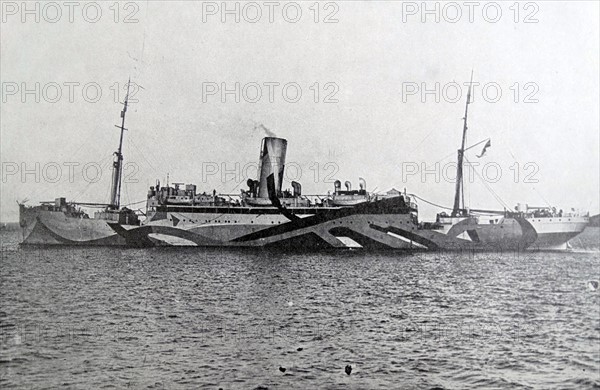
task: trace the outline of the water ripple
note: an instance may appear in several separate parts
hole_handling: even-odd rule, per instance
[[[599,388],[600,353],[600,292],[588,289],[587,282],[599,279],[597,249],[566,253],[488,254],[462,254],[434,253],[418,254],[346,252],[296,254],[278,252],[202,249],[51,248],[46,250],[16,247],[17,237],[2,231],[3,252],[0,273],[0,342],[0,387],[37,388],[223,388],[264,389],[285,388],[372,389],[407,388],[444,389],[474,387],[493,388]],[[344,372],[346,365],[352,365],[351,376]]]

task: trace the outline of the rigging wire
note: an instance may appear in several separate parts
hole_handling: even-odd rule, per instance
[[[155,173],[159,173],[157,170],[150,162],[147,158],[141,147],[136,144],[132,137],[128,137],[127,139],[129,147],[137,152],[154,172]]]
[[[103,171],[109,171],[109,169],[112,165],[112,159],[113,153],[105,157],[97,163],[100,167],[101,171],[98,173],[101,175]],[[91,185],[100,182],[99,181],[88,181],[87,185],[82,189],[76,192],[72,197],[73,201],[77,201],[79,197],[83,196],[89,189]],[[83,167],[81,173],[83,177]]]
[[[489,191],[499,204],[505,208],[510,210],[511,209],[503,200],[491,187],[481,176],[474,168],[473,171],[487,190]],[[465,158],[465,160],[470,164],[471,164],[469,160]]]
[[[533,187],[533,190],[541,197],[544,202],[546,202],[546,203],[548,207],[552,207],[552,206],[540,192],[539,193],[535,187]]]
[[[442,209],[450,210],[450,211],[454,210],[452,208],[440,205],[427,200],[415,194],[409,194],[412,196],[424,202]]]
[[[124,186],[123,186],[125,190],[125,194],[128,202],[131,202],[131,199],[128,192],[128,187],[126,182]]]
[[[414,153],[431,135],[436,129],[434,127],[410,152],[408,153],[410,154]]]
[[[44,182],[49,187],[42,186],[37,186],[30,192],[29,199],[37,199],[41,193],[46,191],[50,187],[54,189],[59,188],[63,188],[65,181],[69,183],[72,177],[72,183],[80,184],[83,176],[83,166],[86,165],[79,164],[76,166],[70,166],[70,168],[65,170],[64,167],[66,162],[63,163],[63,167],[58,169],[60,175],[56,181],[48,181],[44,175],[42,178]],[[76,157],[79,153],[77,151],[70,154],[71,158],[67,162],[70,162],[78,160]],[[84,149],[83,146],[86,141],[84,141],[79,148],[79,152]],[[62,157],[54,161],[65,161]],[[70,172],[66,175],[62,175],[64,171]],[[112,156],[112,154],[101,160],[101,161]],[[66,155],[64,151],[61,155],[62,156]],[[43,172],[43,167],[40,172]]]
[[[121,206],[123,207],[127,207],[139,204],[146,202],[146,200],[140,200],[140,201],[129,203],[125,205]]]

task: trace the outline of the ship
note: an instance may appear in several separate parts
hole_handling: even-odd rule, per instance
[[[120,205],[121,182],[123,170],[123,155],[122,151],[125,126],[125,120],[128,104],[130,83],[128,83],[127,92],[121,113],[121,125],[115,125],[120,131],[120,139],[118,148],[114,155],[112,174],[110,203],[94,203],[68,202],[65,197],[58,197],[53,201],[45,201],[32,207],[23,202],[19,203],[19,223],[22,235],[21,244],[26,245],[107,246],[122,246],[127,245],[126,240],[112,229],[110,224],[117,223],[124,229],[129,229],[140,226],[140,217],[136,211]],[[87,208],[99,209],[91,216],[84,210]]]
[[[484,240],[490,245],[502,250],[507,247],[507,242],[516,240],[520,243],[518,250],[558,250],[570,248],[568,241],[583,231],[589,222],[589,213],[585,214],[573,211],[566,213],[551,206],[543,207],[530,207],[526,204],[519,204],[512,210],[484,210],[467,208],[464,204],[463,171],[465,156],[465,152],[485,142],[484,149],[479,157],[483,156],[487,148],[491,146],[491,142],[489,138],[468,147],[465,146],[468,126],[468,111],[471,100],[471,88],[474,76],[472,72],[466,100],[465,110],[463,121],[462,142],[457,154],[457,171],[453,207],[447,208],[450,213],[443,211],[437,214],[436,222],[428,225],[447,234],[478,242]]]
[[[514,251],[526,249],[542,239],[553,243],[557,241],[553,228],[547,233],[540,226],[548,226],[540,215],[517,212],[491,213],[484,222],[482,216],[458,203],[462,193],[462,161],[467,123],[465,111],[463,143],[459,153],[459,167],[454,208],[450,216],[440,212],[435,223],[419,222],[418,196],[394,190],[381,194],[368,192],[365,178],[359,178],[358,188],[354,190],[350,181],[335,180],[332,189],[326,193],[308,195],[303,193],[301,182],[291,181],[291,188],[283,189],[284,173],[288,142],[284,138],[266,137],[261,140],[257,178],[246,180],[247,187],[236,194],[220,194],[215,191],[201,191],[195,184],[173,183],[161,186],[160,180],[148,189],[145,212],[120,206],[120,193],[123,162],[122,148],[129,92],[127,93],[121,113],[120,142],[114,158],[110,202],[106,204],[69,202],[63,197],[34,206],[19,205],[23,244],[40,245],[83,245],[145,247],[180,246],[247,248],[274,248],[299,250],[354,249],[428,251]],[[84,211],[84,206],[101,208],[91,217]]]
[[[502,248],[497,247],[498,241],[482,239],[475,241],[432,229],[419,222],[417,200],[407,192],[391,191],[383,195],[368,192],[365,178],[359,178],[358,189],[352,189],[351,181],[345,181],[343,190],[340,179],[333,182],[333,190],[326,194],[310,195],[303,194],[301,182],[291,181],[291,189],[283,189],[283,184],[287,144],[287,139],[266,136],[261,142],[257,180],[247,179],[247,187],[238,194],[218,194],[214,191],[201,192],[195,184],[174,183],[163,187],[158,180],[156,185],[149,188],[146,206],[146,219],[138,228],[126,229],[116,222],[109,225],[132,246],[150,247],[157,246],[243,247],[303,250],[352,249],[429,251],[434,250],[472,251],[477,250],[519,249],[527,245],[520,227],[503,230],[505,241]]]

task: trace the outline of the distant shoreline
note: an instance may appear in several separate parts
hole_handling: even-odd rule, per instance
[[[600,214],[593,216],[590,217],[590,221],[589,222],[588,227],[600,227]]]

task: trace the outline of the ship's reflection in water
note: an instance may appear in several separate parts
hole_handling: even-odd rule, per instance
[[[213,388],[433,388],[495,387],[578,388],[600,386],[598,344],[600,294],[587,288],[590,280],[598,279],[598,228],[590,228],[573,243],[577,251],[566,253],[555,252],[450,254],[438,253],[411,254],[348,252],[294,254],[281,252],[159,248],[149,249],[17,248],[17,232],[2,232],[1,297],[0,328],[1,332],[0,379],[1,387],[52,387]],[[351,375],[344,372],[347,365],[352,366]]]

